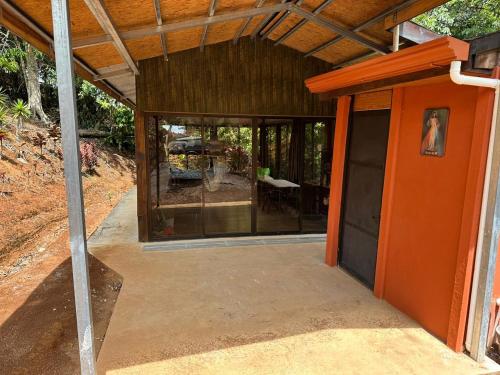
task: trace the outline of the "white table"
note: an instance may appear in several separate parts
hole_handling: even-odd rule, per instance
[[[300,188],[300,185],[294,183],[287,180],[279,179],[275,179],[267,177],[268,178],[259,178],[259,181],[273,187],[269,192],[276,191],[278,195],[278,201],[275,203],[279,211],[283,211],[282,200],[282,195],[285,194],[286,196],[288,189],[295,189]],[[266,196],[263,201],[263,210],[267,205],[269,201],[270,203],[269,197]]]
[[[279,179],[263,179],[260,181],[262,181],[271,185],[277,188],[300,188],[300,185],[294,183],[287,180]]]

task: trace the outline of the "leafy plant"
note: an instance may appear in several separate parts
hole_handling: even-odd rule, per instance
[[[414,21],[422,26],[440,34],[451,35],[460,39],[469,39],[474,38],[500,30],[500,8],[498,0],[452,0],[423,14],[414,18]]]
[[[9,101],[9,97],[8,96],[3,88],[4,87],[0,87],[0,106],[2,107],[6,107]]]
[[[108,145],[114,146],[119,148],[120,153],[124,149],[133,150],[135,145],[134,140],[134,116],[132,111],[126,106],[121,105],[117,107],[114,116],[114,125],[111,126],[111,130],[109,135],[105,141]]]
[[[80,144],[80,152],[82,165],[87,173],[94,172],[98,164],[98,150],[94,142],[84,142]]]
[[[45,135],[40,132],[37,132],[35,136],[35,137],[32,138],[32,142],[34,146],[40,147],[40,156],[44,155],[43,154],[43,148],[46,144],[47,143],[47,139]]]
[[[31,115],[31,112],[28,105],[22,99],[18,99],[14,104],[11,109],[11,114],[12,112],[13,117],[17,119],[16,138],[19,138],[19,131],[23,129],[24,125],[24,119],[28,119]]]
[[[246,152],[244,148],[240,146],[230,147],[226,148],[225,153],[228,160],[228,164],[231,172],[236,173],[241,173],[245,172],[250,163],[250,153]]]
[[[52,124],[48,131],[48,135],[51,140],[52,140],[53,146],[53,150],[55,153],[57,143],[61,138],[61,132],[60,127],[56,124]]]

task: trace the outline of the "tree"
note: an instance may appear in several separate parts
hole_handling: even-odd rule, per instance
[[[413,20],[422,26],[440,34],[450,35],[460,39],[471,39],[491,33],[500,30],[500,0],[452,0],[417,17]]]
[[[43,54],[30,45],[14,35],[4,28],[0,28],[0,71],[4,73],[2,76],[4,86],[9,87],[9,93],[11,97],[26,97],[31,112],[34,118],[40,120],[45,124],[50,121],[44,110],[42,104],[42,97],[40,88],[41,76],[40,64],[44,62]],[[20,92],[20,83],[24,81],[26,94]],[[7,78],[8,82],[4,82],[5,78]]]
[[[12,112],[13,117],[17,119],[16,135],[16,139],[19,139],[19,132],[23,129],[24,125],[24,120],[30,118],[31,114],[31,112],[28,106],[22,99],[18,99],[14,104],[11,109],[11,114]]]
[[[124,148],[126,149],[133,150],[135,145],[134,140],[134,119],[133,112],[127,107],[117,103],[114,109],[114,123],[111,127],[109,135],[106,139],[106,143],[112,146],[118,147],[120,153]]]
[[[39,79],[40,75],[35,49],[29,44],[25,42],[19,42],[20,48],[24,50],[24,54],[21,56],[20,61],[25,81],[28,97],[28,104],[31,112],[35,119],[36,117],[45,124],[49,123],[49,119],[43,110]]]

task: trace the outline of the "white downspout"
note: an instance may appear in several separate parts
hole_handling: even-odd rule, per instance
[[[495,93],[493,113],[490,131],[486,170],[484,181],[478,236],[476,247],[476,252],[470,303],[466,339],[465,345],[467,350],[471,351],[472,334],[473,324],[475,312],[477,299],[477,288],[483,245],[483,237],[482,233],[484,232],[487,203],[491,173],[491,168],[496,125],[498,104],[500,88],[500,80],[496,79],[480,77],[469,76],[461,74],[461,61],[452,61],[450,68],[450,77],[453,82],[460,85],[467,85],[483,87],[495,89]]]

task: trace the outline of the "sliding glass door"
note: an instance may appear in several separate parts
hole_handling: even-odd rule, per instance
[[[294,152],[293,142],[297,141],[293,131],[294,127],[300,125],[292,120],[281,120],[265,119],[258,126],[258,167],[256,171],[257,177],[257,199],[258,203],[256,225],[257,233],[288,233],[299,232],[301,228],[300,202],[301,192],[301,183],[300,174],[297,170],[300,163]]]
[[[184,116],[151,116],[148,121],[151,213],[150,211],[151,234],[154,239],[192,238],[208,236],[324,232],[326,227],[332,148],[333,127],[329,122],[307,121],[300,119],[274,119]]]
[[[203,189],[203,158],[202,127],[190,118],[171,118],[161,119],[155,118],[155,130],[154,134],[155,142],[150,142],[150,148],[155,148],[156,158],[156,167],[151,172],[153,205],[152,216],[152,233],[154,237],[194,237],[203,235],[202,201]]]
[[[204,226],[206,235],[241,234],[250,234],[252,230],[251,220],[252,210],[252,126],[251,119],[211,118],[204,118],[205,167],[204,174]]]

